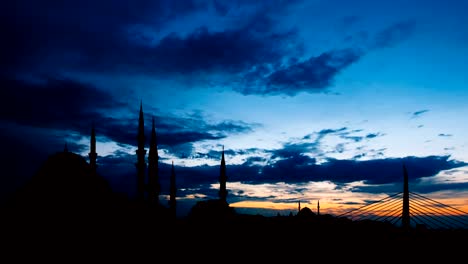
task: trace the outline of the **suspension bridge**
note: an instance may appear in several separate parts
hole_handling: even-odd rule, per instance
[[[380,200],[368,203],[358,208],[353,209],[338,216],[339,217],[345,217],[351,220],[356,221],[369,220],[387,222],[403,228],[417,228],[421,227],[431,229],[468,229],[468,213],[449,205],[441,203],[425,196],[409,191],[408,184],[408,174],[405,166],[403,166],[404,180],[403,192],[397,193]]]

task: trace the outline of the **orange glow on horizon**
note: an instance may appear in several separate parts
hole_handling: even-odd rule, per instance
[[[284,211],[286,210],[295,211],[299,211],[299,204],[296,202],[290,202],[292,203],[284,202],[260,201],[241,201],[230,204],[231,207],[238,208],[261,209]],[[320,214],[325,214],[340,215],[359,208],[365,205],[363,204],[357,204],[349,205],[341,203],[335,203],[326,199],[320,201]],[[448,199],[438,199],[439,202],[450,206],[453,208],[451,215],[459,215],[468,214],[468,200],[465,198],[452,198]],[[378,216],[380,215],[398,214],[398,203],[389,210],[384,210],[368,211]],[[300,209],[307,207],[313,211],[311,212],[317,213],[317,202],[300,202]],[[430,213],[430,211],[422,210],[423,213]],[[418,215],[419,213],[415,211],[414,214]]]
[[[297,203],[278,202],[264,201],[241,201],[234,203],[230,204],[231,207],[238,208],[265,209],[282,211],[286,210],[297,211],[299,210],[299,204]],[[325,201],[324,202],[320,201],[320,214],[340,214],[352,209],[348,208],[343,208],[342,205],[338,204],[329,203]],[[313,211],[311,212],[317,213],[317,203],[300,202],[300,209],[307,207]]]

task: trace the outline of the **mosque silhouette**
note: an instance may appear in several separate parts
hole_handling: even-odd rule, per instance
[[[452,233],[430,233],[411,230],[407,231],[385,222],[373,221],[354,222],[348,219],[321,213],[319,203],[315,214],[310,208],[298,206],[297,214],[269,217],[237,213],[227,202],[228,191],[226,188],[227,178],[224,146],[221,153],[218,198],[199,201],[191,208],[187,217],[177,218],[177,196],[176,173],[173,162],[170,177],[169,197],[166,207],[160,199],[161,186],[159,182],[158,149],[155,125],[153,117],[148,156],[146,160],[143,107],[140,102],[136,157],[136,195],[133,199],[113,191],[106,179],[97,172],[96,135],[94,125],[91,126],[89,163],[84,157],[69,151],[66,144],[63,151],[50,155],[30,180],[15,193],[6,207],[2,209],[7,236],[12,240],[23,237],[32,238],[52,237],[59,242],[80,239],[89,243],[124,244],[129,246],[129,242],[149,240],[149,245],[156,247],[154,239],[176,243],[183,249],[194,249],[198,252],[206,252],[210,248],[217,248],[217,253],[229,254],[227,247],[245,250],[264,245],[263,249],[252,253],[256,256],[262,256],[286,250],[308,250],[308,246],[332,244],[337,248],[372,249],[380,250],[381,245],[399,244],[405,246],[416,244],[432,245],[448,240],[453,241],[466,238],[466,232]],[[158,255],[167,254],[174,258],[171,245],[163,246],[159,245]],[[287,241],[304,241],[309,242],[301,247]],[[234,243],[236,237],[243,237],[242,244]],[[186,243],[195,239],[202,239],[203,243]],[[21,239],[18,243],[26,242]]]
[[[136,197],[132,199],[114,192],[105,178],[97,172],[96,134],[94,124],[92,124],[88,157],[89,163],[83,156],[69,151],[66,143],[63,151],[50,155],[30,180],[15,193],[9,202],[9,206],[19,212],[34,212],[43,215],[93,215],[93,217],[110,215],[131,210],[133,213],[144,212],[155,217],[159,221],[175,221],[177,217],[177,192],[175,167],[173,161],[170,176],[169,199],[166,207],[160,199],[161,186],[159,180],[159,160],[157,140],[154,118],[152,120],[152,127],[148,155],[147,159],[145,145],[146,139],[144,134],[145,124],[142,102],[140,104],[137,139],[136,162]],[[227,201],[226,177],[226,165],[223,146],[221,157],[219,182],[220,186],[218,199],[205,200],[197,202],[190,211],[189,216],[193,219],[203,218],[216,219],[231,217],[235,213],[234,208],[230,207]]]

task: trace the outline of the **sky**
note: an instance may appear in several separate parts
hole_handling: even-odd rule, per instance
[[[252,1],[240,0],[132,1],[114,0],[47,1],[19,0],[4,3],[0,12],[0,28],[4,35],[0,44],[0,144],[4,147],[0,158],[4,169],[0,179],[0,198],[5,199],[32,176],[49,155],[63,150],[66,143],[69,150],[87,157],[92,123],[96,130],[99,173],[109,181],[114,190],[133,197],[136,189],[136,140],[140,102],[144,113],[148,150],[152,117],[155,121],[160,159],[161,202],[168,201],[170,164],[175,163],[178,214],[183,215],[198,201],[218,198],[221,151],[224,145],[227,168],[228,203],[240,212],[274,215],[297,211],[298,203],[315,211],[319,201],[321,213],[338,214],[403,191],[403,163],[408,171],[410,190],[468,213],[468,98],[466,61],[468,57],[467,1],[408,1],[334,0]]]

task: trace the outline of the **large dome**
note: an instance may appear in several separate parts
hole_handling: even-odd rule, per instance
[[[112,192],[108,182],[102,177],[94,173],[91,167],[83,157],[71,152],[65,151],[50,155],[37,172],[30,180],[16,195],[14,200],[15,205],[32,209],[51,209],[63,211],[69,209],[73,210],[82,209],[86,210],[106,206],[111,202]]]

